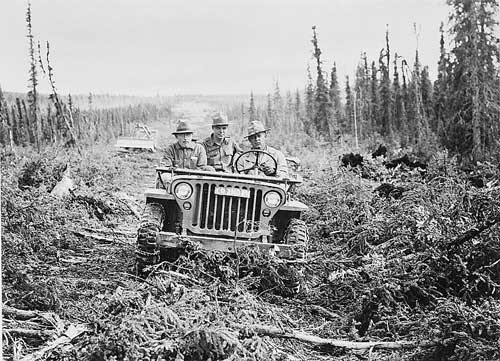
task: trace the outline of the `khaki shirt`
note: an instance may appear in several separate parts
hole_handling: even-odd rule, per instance
[[[205,150],[201,145],[193,142],[186,144],[188,145],[184,148],[181,147],[178,142],[170,145],[166,148],[163,161],[165,166],[170,167],[181,168],[194,169],[198,169],[207,165],[207,158]]]
[[[286,159],[282,152],[270,146],[266,146],[263,150],[269,153],[275,159],[277,164],[276,173],[274,176],[282,178],[288,178],[288,169]],[[274,167],[274,162],[266,155],[259,153],[259,164],[265,164],[270,167]],[[248,174],[259,175],[266,175],[261,171],[259,169],[255,168],[248,172]],[[252,158],[248,159],[252,162],[257,155],[253,153],[249,153],[248,156]]]
[[[232,172],[233,163],[234,159],[236,153],[241,153],[242,151],[240,147],[230,138],[224,138],[221,144],[216,143],[212,134],[211,136],[207,138],[201,143],[205,149],[207,154],[207,161],[208,165],[212,166],[218,171]]]

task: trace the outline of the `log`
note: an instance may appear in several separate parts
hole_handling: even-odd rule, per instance
[[[112,238],[97,235],[89,233],[74,229],[72,229],[71,232],[76,235],[81,237],[88,238],[92,238],[101,242],[106,243],[118,243],[123,244],[128,243],[117,238],[112,239]]]
[[[4,328],[1,332],[6,333],[14,334],[21,337],[32,338],[46,338],[50,337],[54,335],[54,331],[44,330],[35,330],[31,329],[15,328],[9,329],[11,328]]]
[[[135,232],[129,231],[124,231],[116,230],[112,228],[102,228],[100,229],[88,227],[82,227],[82,229],[93,233],[114,234],[122,235],[128,237],[136,237],[138,232],[134,231]]]
[[[305,304],[304,306],[309,309],[313,312],[317,313],[321,315],[326,318],[328,318],[334,320],[340,318],[341,318],[341,316],[331,311],[330,311],[323,307],[318,305],[309,305]]]
[[[489,220],[483,224],[477,227],[473,227],[460,235],[454,238],[448,245],[448,257],[452,257],[454,253],[456,253],[459,248],[465,243],[480,235],[484,231],[492,227],[498,223],[500,223],[500,218],[494,218],[496,219]]]
[[[34,318],[40,316],[40,313],[36,311],[22,310],[11,307],[6,305],[2,305],[2,312],[3,316],[11,316],[17,319],[26,320],[32,318]]]
[[[234,324],[233,326],[241,330],[253,332],[253,333],[266,336],[292,339],[318,346],[325,346],[334,347],[352,350],[383,349],[401,349],[419,347],[429,347],[437,345],[433,342],[420,342],[404,341],[394,341],[390,342],[384,341],[375,341],[357,342],[333,339],[328,339],[316,336],[299,331],[264,325],[244,325]]]

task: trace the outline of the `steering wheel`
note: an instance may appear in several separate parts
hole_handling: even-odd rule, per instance
[[[245,151],[238,156],[234,163],[236,173],[246,173],[254,169],[259,169],[261,165],[269,166],[268,161],[271,160],[273,166],[269,168],[273,171],[268,175],[275,175],[277,170],[277,160],[268,152],[263,150],[257,149],[250,149],[252,150]],[[252,153],[255,157],[249,157]]]

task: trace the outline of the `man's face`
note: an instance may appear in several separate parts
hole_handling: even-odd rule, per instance
[[[214,136],[216,139],[221,140],[226,137],[227,130],[228,126],[224,125],[219,125],[221,126],[214,126],[212,127]]]
[[[175,136],[177,140],[177,141],[181,147],[185,147],[186,145],[192,141],[192,133],[184,133],[180,134],[176,134]]]
[[[266,144],[266,132],[261,132],[248,137],[249,142],[251,143],[252,149],[264,149]]]

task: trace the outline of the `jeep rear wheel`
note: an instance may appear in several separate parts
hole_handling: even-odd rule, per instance
[[[157,233],[162,229],[165,218],[165,212],[163,206],[157,203],[147,203],[142,214],[140,225],[138,229],[136,252],[135,271],[136,275],[143,277],[147,276],[146,267],[153,265],[159,262],[159,248],[156,242]]]

